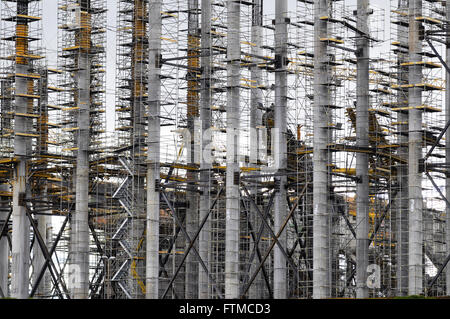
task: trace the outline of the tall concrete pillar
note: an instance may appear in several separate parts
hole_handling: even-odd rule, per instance
[[[5,296],[8,296],[8,291],[9,257],[10,252],[9,250],[8,239],[6,235],[0,239],[0,286]],[[0,196],[0,230],[2,229],[8,215],[10,207],[9,203],[10,199],[9,197],[4,197]],[[0,187],[0,192],[10,192],[10,187],[6,184],[2,184]]]
[[[146,242],[146,299],[157,299],[159,294],[159,239],[160,195],[159,191],[160,175],[160,119],[161,93],[161,44],[162,22],[161,16],[162,0],[149,0],[149,44],[148,85],[148,140],[147,163],[147,219]]]
[[[254,87],[251,89],[250,116],[250,167],[257,168],[260,166],[259,161],[262,159],[259,157],[261,146],[259,135],[259,128],[262,124],[262,111],[259,107],[263,105],[263,98],[262,89],[258,87],[262,84],[262,70],[257,66],[262,60],[256,57],[262,56],[263,34],[263,11],[262,0],[253,0],[252,24],[251,31],[251,42],[255,45],[250,48],[254,57],[252,62],[254,63],[251,68],[251,79]],[[261,272],[259,272],[253,284],[249,289],[249,299],[261,299],[264,295],[264,285]],[[249,209],[250,213],[249,218],[253,226],[253,229],[256,233],[262,223],[253,205],[249,205]],[[254,273],[259,263],[258,259],[255,258],[251,267],[250,273]],[[256,195],[258,191],[257,186],[249,190],[252,195]],[[254,245],[250,245],[250,252],[254,249]]]
[[[227,108],[226,112],[227,120],[227,151],[226,160],[227,164],[226,173],[226,208],[225,261],[225,298],[230,299],[239,297],[239,231],[240,205],[239,182],[240,166],[239,168],[240,110],[240,58],[241,54],[240,37],[240,3],[231,0],[227,0],[227,22],[228,26],[227,39],[227,59],[228,63],[227,68]]]
[[[399,164],[397,168],[397,187],[398,191],[395,197],[394,221],[396,241],[397,241],[396,250],[396,276],[397,280],[396,285],[398,295],[406,295],[408,288],[408,240],[409,236],[408,231],[408,171],[407,164]],[[398,122],[403,123],[398,126],[398,131],[404,134],[398,134],[398,142],[400,146],[396,153],[402,158],[408,160],[408,145],[408,113],[399,112],[397,115]],[[408,53],[404,53],[400,51],[397,54],[397,60],[396,64],[398,71],[397,82],[398,86],[408,84],[408,67],[401,64],[408,61]],[[408,45],[408,27],[401,25],[397,25],[397,41],[402,45]],[[395,101],[400,105],[404,105],[408,98],[408,92],[405,90],[399,90]],[[401,11],[405,9],[407,0],[398,0],[397,8]]]
[[[77,145],[75,177],[75,211],[71,218],[70,259],[68,288],[72,299],[87,299],[89,286],[89,234],[88,217],[89,211],[88,207],[89,199],[89,156],[90,134],[90,84],[91,80],[90,73],[91,18],[90,8],[91,9],[90,1],[80,0],[80,30],[76,31],[75,35],[76,39],[76,44],[80,46],[80,50],[75,58],[77,69],[75,73],[76,93],[76,98],[78,110],[78,114],[76,118],[78,130],[73,134]]]
[[[329,155],[327,149],[328,137],[328,116],[330,101],[330,90],[329,83],[331,79],[328,51],[326,42],[319,39],[328,37],[328,26],[326,20],[321,20],[320,17],[328,16],[328,8],[330,4],[330,0],[315,0],[314,5],[314,98],[313,112],[314,120],[313,160],[314,164],[313,171],[313,282],[313,299],[329,298],[331,290],[330,287],[331,282],[330,265],[330,248],[329,215],[330,209],[329,198],[328,169],[327,167]]]
[[[356,192],[356,274],[357,298],[368,298],[368,288],[366,283],[367,275],[369,240],[368,234],[369,232],[369,195],[368,154],[364,153],[356,153],[356,174],[358,178]],[[362,147],[369,147],[369,52],[369,41],[367,36],[361,35],[356,39],[357,51],[357,88],[356,125],[357,146]],[[368,0],[358,0],[357,9],[357,28],[369,36],[368,17]]]
[[[286,186],[287,176],[282,174],[285,173],[287,168],[287,141],[286,137],[287,129],[287,67],[288,63],[287,56],[287,44],[288,40],[287,29],[287,0],[276,0],[275,15],[275,96],[274,119],[274,156],[276,168],[281,175],[275,178],[276,192],[274,199],[274,231],[276,235],[283,224],[287,215]],[[287,296],[287,261],[277,244],[274,248],[274,298],[279,299],[285,299]],[[287,233],[285,229],[278,240],[283,247],[287,247]]]
[[[144,258],[145,254],[145,250],[142,246],[141,242],[145,228],[143,221],[146,215],[145,196],[146,196],[145,185],[145,174],[139,173],[139,168],[145,162],[145,158],[141,156],[146,142],[146,127],[145,110],[147,65],[147,6],[146,1],[142,0],[134,0],[133,25],[133,36],[132,65],[133,89],[132,94],[133,134],[131,137],[132,152],[131,169],[134,170],[133,185],[129,191],[133,192],[132,209],[134,214],[130,224],[128,239],[130,246],[134,249],[133,254],[138,258]],[[128,281],[132,287],[130,291],[133,299],[140,299],[144,298],[144,294],[137,280],[145,277],[145,273],[144,260],[137,259],[128,272]]]
[[[200,203],[199,220],[203,220],[208,213],[210,206],[211,176],[212,160],[210,147],[211,139],[211,83],[212,71],[211,67],[212,59],[211,52],[211,2],[208,0],[201,0],[201,67],[202,71],[201,78],[201,102],[200,106],[201,130],[201,145],[200,182],[199,180],[201,193],[200,198]],[[210,234],[210,217],[200,232],[198,241],[200,257],[209,265],[208,258],[209,254]],[[208,276],[201,266],[199,267],[198,282],[198,298],[205,299],[209,297],[209,293]]]
[[[198,0],[188,0],[188,58],[188,67],[190,68],[187,73],[188,81],[187,104],[187,123],[189,134],[189,144],[185,146],[188,148],[188,156],[187,163],[191,166],[195,166],[198,149],[195,143],[196,142],[195,135],[197,134],[195,124],[198,119],[199,113],[199,85],[195,68],[199,68],[199,45],[200,41],[198,32],[199,30],[199,4]],[[189,183],[186,200],[188,204],[186,211],[186,230],[191,238],[193,238],[198,228],[199,205],[198,204],[199,199],[198,194],[195,190],[197,186],[198,172],[193,170],[189,170],[186,176]],[[191,253],[187,256],[185,271],[185,298],[190,299],[197,298],[198,292],[198,261],[195,255]],[[186,249],[190,243],[186,241]]]
[[[28,118],[24,117],[16,117],[14,124],[14,130],[16,134],[14,140],[14,152],[17,162],[14,169],[13,186],[12,236],[12,254],[11,297],[22,299],[28,297],[29,289],[30,245],[30,223],[26,214],[25,201],[27,193],[27,185],[26,185],[29,155],[31,155],[31,141],[29,137],[21,136],[16,133],[28,133],[32,128],[31,124]],[[16,25],[16,51],[17,53],[15,70],[16,74],[27,74],[29,67],[28,59],[20,56],[28,54],[28,42],[29,26],[27,20],[18,18]],[[23,77],[16,77],[15,88],[15,113],[32,113],[33,101],[23,95],[29,94],[29,80]],[[17,3],[17,12],[27,15],[28,11],[29,0],[19,0]]]
[[[409,279],[408,292],[411,296],[423,293],[423,246],[422,211],[423,207],[422,190],[422,175],[419,171],[419,161],[422,157],[422,110],[413,108],[422,105],[422,88],[413,85],[422,83],[422,67],[419,63],[409,66],[409,84],[413,86],[409,90],[409,127],[409,138],[408,171],[409,179],[408,183],[409,211]],[[422,23],[414,18],[421,16],[422,12],[422,0],[409,0],[409,58],[411,63],[422,61],[422,42],[421,38],[423,35]]]

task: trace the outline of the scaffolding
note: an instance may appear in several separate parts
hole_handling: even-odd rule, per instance
[[[106,0],[58,0],[58,67],[51,68],[41,47],[41,0],[0,1],[0,297],[140,299],[145,298],[214,298],[380,298],[409,295],[448,296],[449,225],[448,148],[449,106],[447,75],[450,6],[441,1],[393,0],[380,9],[367,1],[298,0],[293,7],[287,0],[278,0],[269,12],[264,1],[200,0],[117,0],[115,63],[115,76],[114,132],[106,132],[106,60],[107,8]]]

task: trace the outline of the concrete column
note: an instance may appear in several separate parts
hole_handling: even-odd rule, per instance
[[[422,217],[423,202],[422,195],[422,175],[419,171],[419,161],[422,157],[422,110],[412,108],[409,111],[409,142],[408,169],[409,181],[408,185],[409,203],[409,277],[408,294],[411,295],[421,294],[423,283],[423,246]],[[421,28],[422,24],[414,19],[422,15],[422,0],[409,0],[409,62],[417,62],[421,61],[422,43],[420,36],[424,32]],[[409,66],[409,84],[412,85],[422,83],[422,66],[418,64]],[[414,107],[422,105],[422,89],[419,87],[413,87],[409,89],[409,107]]]
[[[287,74],[286,70],[288,62],[287,59],[287,44],[288,40],[287,31],[287,0],[276,0],[275,15],[275,85],[274,130],[274,145],[274,156],[276,168],[279,173],[285,173],[287,168],[287,141],[286,137],[287,125]],[[287,298],[287,261],[277,244],[274,248],[274,299],[283,299]],[[275,178],[277,190],[274,200],[274,232],[277,234],[283,223],[287,215],[286,188],[287,176],[280,176]],[[287,233],[285,229],[278,240],[283,247],[287,247]]]
[[[329,199],[328,169],[327,167],[329,155],[327,149],[327,143],[329,142],[327,125],[330,100],[330,90],[328,84],[331,80],[328,51],[326,42],[320,40],[320,38],[328,38],[328,28],[326,20],[321,20],[320,17],[328,16],[328,8],[330,4],[330,0],[315,0],[314,5],[314,14],[315,18],[314,33],[314,104],[313,109],[314,123],[313,160],[314,164],[313,173],[313,283],[313,298],[316,299],[326,298],[330,296],[330,256],[329,210],[330,212]]]
[[[226,114],[227,118],[227,137],[226,200],[225,271],[225,298],[230,299],[239,297],[239,227],[240,208],[239,179],[240,170],[239,166],[240,124],[240,47],[240,3],[231,0],[227,0],[227,5],[228,12],[227,21],[228,26],[227,39],[227,59],[228,63],[227,68],[227,110]]]
[[[396,263],[397,269],[396,273],[397,279],[397,295],[406,295],[408,288],[408,205],[408,171],[407,164],[398,164],[397,173],[398,192],[396,196],[396,206],[394,211],[395,215],[395,228],[397,245],[396,246]],[[398,85],[408,84],[408,67],[401,66],[401,64],[408,61],[408,54],[399,52],[397,55],[397,67],[399,71],[397,82]],[[398,142],[401,146],[398,149],[398,155],[407,161],[408,158],[408,147],[406,146],[408,142],[408,136],[400,134],[398,137]],[[408,27],[398,25],[397,41],[404,45],[408,45],[407,41],[408,35]],[[405,123],[398,126],[399,132],[408,133],[408,114],[400,112],[397,115],[398,122]],[[399,90],[397,94],[396,101],[399,105],[403,105],[408,99],[408,91]],[[398,10],[405,10],[404,0],[398,0]]]
[[[261,59],[254,57],[252,62],[256,64],[251,66],[251,78],[254,88],[251,89],[250,129],[250,166],[255,168],[259,167],[258,161],[262,159],[259,158],[259,152],[261,148],[261,141],[258,137],[258,127],[262,125],[262,110],[258,108],[263,104],[263,97],[262,90],[257,86],[262,85],[262,71],[257,64],[261,63]],[[251,29],[251,42],[255,44],[251,48],[251,53],[256,56],[262,56],[262,51],[261,47],[263,42],[263,23],[262,0],[253,0],[252,28]],[[262,274],[260,271],[249,290],[249,299],[263,299],[265,286],[262,280]],[[253,205],[249,205],[249,209],[250,213],[249,218],[256,233],[262,223]],[[250,274],[254,273],[259,263],[258,259],[255,258],[251,267]],[[258,191],[256,186],[250,189],[250,193],[255,196]],[[250,251],[253,251],[253,243],[250,247]]]
[[[211,66],[212,59],[211,54],[211,2],[208,0],[201,0],[201,67],[202,71],[201,86],[201,107],[200,111],[201,123],[201,150],[200,183],[201,187],[199,220],[202,220],[208,213],[210,206],[211,176],[212,161],[210,145],[212,139],[210,134],[211,120],[211,79],[212,75]],[[203,227],[199,235],[199,253],[202,259],[209,265],[208,258],[209,254],[210,224],[210,217]],[[198,298],[205,299],[209,297],[209,293],[208,276],[202,267],[199,267],[198,284]]]
[[[71,219],[70,257],[68,290],[72,298],[77,299],[87,299],[89,287],[89,234],[88,217],[89,211],[88,207],[89,197],[89,155],[90,133],[90,58],[89,54],[90,48],[91,17],[89,12],[90,7],[90,1],[80,1],[81,18],[80,30],[76,32],[76,41],[81,47],[75,60],[77,64],[77,70],[75,74],[77,105],[79,109],[76,120],[78,129],[74,134],[74,136],[78,149],[76,153],[75,206],[75,211]]]
[[[356,190],[356,274],[357,298],[368,298],[368,288],[366,283],[367,275],[369,240],[368,234],[369,230],[369,196],[368,155],[365,153],[356,153],[356,174],[359,179]],[[369,39],[365,36],[361,36],[356,39],[357,51],[357,94],[356,117],[356,126],[357,146],[362,147],[369,147],[369,52]],[[358,0],[357,9],[357,28],[361,31],[368,35],[369,34],[368,19],[368,0]]]
[[[28,166],[27,168],[28,157],[31,155],[31,142],[30,138],[16,135],[14,139],[14,153],[17,160],[14,171],[13,184],[12,238],[12,248],[11,297],[22,299],[27,298],[29,293],[30,240],[30,223],[26,214],[25,201],[27,190],[26,182]],[[19,96],[17,94],[28,94],[28,79],[21,77],[16,77],[15,88],[15,107],[14,111],[18,113],[30,113],[29,107],[32,102],[28,98]],[[16,117],[14,123],[14,129],[15,133],[26,133],[32,128],[27,117]],[[17,57],[15,70],[16,74],[27,74],[29,66],[27,59],[21,57]],[[19,35],[28,36],[28,24],[26,20],[18,20],[16,26],[16,33]],[[17,38],[16,43],[16,51],[25,55],[28,51],[28,44],[26,40]],[[17,1],[17,12],[24,14],[28,14],[28,0]]]
[[[159,294],[159,226],[160,204],[159,200],[160,164],[160,126],[161,82],[160,78],[161,72],[161,45],[162,21],[161,16],[162,0],[149,0],[149,45],[148,92],[149,104],[148,132],[147,175],[147,220],[146,243],[146,299],[157,299]]]
[[[19,162],[15,171],[13,191],[13,203],[12,226],[12,266],[11,297],[16,298],[23,299],[28,297],[29,289],[29,261],[30,255],[29,251],[30,239],[30,224],[25,211],[25,207],[20,203],[20,198],[25,198],[26,182],[26,162],[24,161]]]
[[[195,144],[195,123],[198,118],[199,110],[199,100],[197,72],[195,70],[189,69],[187,74],[188,80],[187,105],[187,124],[189,132],[190,144],[186,145],[188,149],[188,165],[193,166],[196,164],[196,154],[198,150]],[[188,56],[192,56],[188,60],[188,68],[199,68],[199,43],[200,41],[198,33],[199,25],[199,4],[198,0],[188,0]],[[189,170],[187,173],[187,180],[193,184],[188,185],[187,198],[188,207],[186,211],[186,230],[191,238],[193,238],[198,228],[198,199],[198,193],[193,189],[197,187],[198,171]],[[190,299],[197,298],[198,292],[198,261],[195,255],[191,253],[187,256],[185,266],[185,298]],[[190,243],[186,240],[186,249]]]
[[[38,70],[41,76],[39,83],[40,96],[39,107],[40,116],[37,127],[40,136],[37,147],[35,151],[39,154],[44,154],[48,153],[48,71],[46,66]],[[50,250],[52,237],[52,229],[51,216],[47,215],[37,215],[36,218],[38,229],[43,239],[48,250]],[[45,258],[40,246],[35,237],[35,243],[33,246],[33,271],[32,280],[33,286],[35,285],[41,270],[45,262]],[[36,291],[35,298],[47,298],[51,293],[51,277],[47,268]],[[48,185],[43,184],[38,186],[39,188],[39,195],[46,204],[49,200],[47,196]],[[43,162],[41,168],[43,169],[47,167],[47,162]],[[46,214],[50,214],[53,212],[51,211],[45,211]]]
[[[132,93],[133,119],[133,133],[131,142],[133,146],[132,152],[131,169],[135,170],[136,174],[133,178],[133,186],[128,189],[133,198],[131,201],[132,209],[134,214],[130,224],[130,231],[127,239],[130,245],[134,250],[133,255],[142,259],[145,255],[145,249],[140,245],[145,228],[143,221],[146,215],[145,197],[147,192],[144,190],[145,184],[145,175],[136,170],[145,160],[142,156],[142,150],[146,145],[146,134],[145,103],[147,67],[146,62],[147,52],[146,35],[147,29],[147,18],[146,1],[142,0],[134,0],[133,25],[133,42],[134,48],[132,54],[132,63],[133,89]],[[137,282],[136,278],[145,278],[145,273],[144,260],[136,260],[134,267],[130,268],[128,275],[128,283],[130,283],[130,290],[133,299],[140,299],[144,298],[144,293]]]
[[[8,259],[10,251],[9,250],[8,240],[6,235],[0,239],[0,286],[5,296],[8,296],[8,273],[9,273],[8,269],[9,259]],[[8,197],[0,197],[0,229],[2,229],[8,215],[8,212],[10,208],[9,202],[10,198]],[[10,192],[10,187],[6,184],[2,184],[0,187],[0,192]]]

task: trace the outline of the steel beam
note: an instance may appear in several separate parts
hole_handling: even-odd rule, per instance
[[[255,272],[243,290],[243,292],[240,297],[243,298],[252,284],[276,244],[278,246],[285,260],[289,263],[292,268],[293,275],[295,280],[294,285],[298,284],[298,269],[297,267],[288,254],[285,249],[278,240],[296,210],[300,198],[301,198],[307,187],[307,184],[299,195],[295,204],[291,208],[289,212],[281,224],[276,235],[272,230],[254,201],[251,197],[248,189],[244,186],[243,188],[245,193],[251,200],[251,202],[255,207],[259,215],[262,219],[264,224],[268,229],[273,240],[266,253],[262,259]]]
[[[29,297],[33,298],[47,269],[49,267],[50,259],[45,259],[45,260],[36,277],[36,279],[33,284]],[[57,235],[49,253],[49,257],[52,258],[53,255],[60,240],[64,230],[69,220],[69,214],[64,220],[60,229],[60,230]]]
[[[262,262],[262,255],[258,246],[256,242],[256,237],[253,224],[249,219],[248,213],[249,207],[241,200],[242,205],[245,207],[244,212],[245,217],[247,220],[247,226],[252,240],[253,246],[257,256],[260,263]],[[264,280],[267,289],[269,294],[269,298],[273,298],[273,291],[270,282],[268,273],[265,266],[263,265],[261,270]],[[265,287],[256,284],[252,285],[257,287],[253,289],[250,289],[249,294],[249,299],[256,299],[256,298],[252,296],[252,290],[261,289]],[[253,272],[251,270],[252,266],[257,267],[253,262],[254,257],[250,259],[249,263],[250,269],[249,273]],[[253,294],[258,293],[263,294],[259,291],[254,291]],[[258,298],[259,300],[263,298]],[[248,276],[245,277],[248,278]]]
[[[266,219],[254,200],[251,196],[246,186],[241,184],[242,188],[246,195],[250,200],[262,222],[264,227],[269,231],[269,235],[273,238],[282,255],[292,268],[293,270],[293,277],[298,280],[297,267],[291,258],[289,258],[288,254],[284,246],[280,242],[275,234],[273,230]],[[296,208],[298,203],[297,200],[297,204],[293,206],[290,211],[289,218],[284,219],[283,221],[279,230],[278,229],[278,234],[281,235],[283,233],[285,225],[289,220]],[[306,186],[299,196],[300,198],[303,193],[306,188]]]
[[[259,263],[263,262],[260,253],[259,244],[261,239],[264,232],[264,223],[259,219],[261,218],[258,214],[257,209],[255,209],[255,205],[252,204],[248,209],[253,208],[253,213],[256,215],[254,219],[259,221],[259,229],[255,238],[253,230],[251,235],[253,240],[253,245],[252,250],[249,256],[248,262],[249,264],[242,285],[243,289],[247,284],[250,277],[248,276],[256,271],[257,264],[253,264],[255,256],[256,254],[258,257]],[[271,195],[267,204],[264,209],[263,218],[266,219],[270,217],[270,213],[272,209],[274,198],[276,193],[274,190]],[[273,298],[273,292],[269,284],[266,281],[266,285],[269,291],[269,295]],[[265,267],[262,268],[264,279],[266,279],[265,272]],[[252,195],[249,190],[250,197],[250,201],[253,201]],[[249,295],[251,291],[250,289]]]
[[[181,222],[177,217],[176,213],[164,192],[161,193],[162,197],[172,212],[175,220],[178,225],[189,243],[189,245],[185,251],[182,260],[178,266],[165,291],[163,294],[162,299],[166,296],[173,283],[176,278],[188,255],[191,249],[193,250],[203,270],[210,281],[219,298],[222,298],[222,296],[209,272],[207,264],[205,264],[198,251],[195,247],[195,242],[207,221],[211,212],[216,204],[223,190],[222,188],[218,193],[210,208],[207,213],[203,218],[200,223],[199,228],[194,235],[192,239],[183,227]]]
[[[62,293],[59,287],[58,280],[56,277],[57,270],[55,265],[51,258],[44,240],[41,235],[38,228],[36,223],[32,216],[32,210],[25,204],[24,204],[26,216],[33,230],[35,237],[42,252],[49,266],[49,272],[52,278],[54,285],[55,290],[58,292],[58,296],[63,299]],[[66,284],[61,283],[63,291],[68,298],[71,298],[70,294],[68,290],[65,285]],[[45,270],[45,268],[42,269]]]
[[[47,247],[50,247],[52,234],[51,217],[46,215],[38,215],[37,218],[37,223],[38,229],[42,236]],[[33,245],[33,286],[36,283],[39,275],[39,271],[43,266],[45,262],[45,258],[39,245]],[[42,281],[38,287],[36,294],[36,298],[45,298],[49,296],[51,288],[51,282],[50,281],[51,279],[48,272],[46,272]]]

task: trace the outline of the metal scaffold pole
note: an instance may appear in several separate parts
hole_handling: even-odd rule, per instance
[[[419,170],[419,161],[422,157],[422,110],[414,107],[422,105],[422,88],[417,85],[422,83],[422,66],[419,64],[414,64],[409,67],[409,86],[409,106],[410,108],[408,121],[409,125],[409,136],[408,171],[409,225],[409,274],[408,295],[417,295],[422,293],[423,279],[423,238],[422,211],[423,207],[422,192],[422,174]],[[409,0],[409,55],[410,63],[421,62],[423,30],[421,22],[415,18],[420,17],[422,13],[422,0]]]
[[[160,137],[161,77],[161,37],[162,29],[161,8],[162,4],[160,0],[149,0],[149,42],[148,93],[148,127],[147,182],[147,212],[146,255],[146,299],[157,299],[159,294],[159,228],[160,206],[160,194],[159,190],[160,174]]]
[[[368,262],[369,238],[369,193],[368,154],[364,153],[357,153],[356,158],[356,174],[358,178],[357,184],[356,195],[357,210],[356,215],[356,236],[357,244],[356,253],[356,272],[357,298],[368,298],[368,288],[366,283]],[[369,52],[369,42],[368,37],[369,33],[368,22],[368,0],[358,0],[357,11],[357,29],[364,33],[356,39],[357,45],[357,89],[356,118],[356,132],[359,147],[369,147]]]
[[[227,45],[227,107],[226,111],[227,123],[227,150],[226,161],[227,165],[226,170],[226,194],[225,257],[225,298],[230,299],[239,297],[239,239],[240,199],[239,188],[240,172],[239,161],[240,145],[239,141],[240,135],[240,59],[241,55],[240,34],[240,3],[232,0],[227,0],[227,24],[228,28]]]
[[[328,182],[329,178],[327,165],[329,156],[327,148],[329,130],[327,129],[330,100],[329,84],[330,78],[330,66],[328,65],[327,42],[319,40],[322,38],[327,38],[328,32],[327,21],[319,18],[328,16],[329,0],[315,0],[314,5],[314,97],[314,139],[313,143],[314,153],[313,159],[314,163],[313,176],[313,286],[313,298],[318,299],[325,298],[330,296],[330,265],[329,256],[330,250],[329,227],[329,186]]]
[[[275,23],[275,96],[274,119],[275,124],[274,129],[274,149],[275,163],[277,171],[282,174],[275,178],[276,192],[274,200],[274,228],[276,233],[281,228],[287,215],[286,188],[286,182],[287,178],[285,174],[287,167],[287,140],[286,136],[287,124],[287,74],[286,69],[288,64],[287,55],[287,25],[288,21],[287,12],[287,0],[280,0],[276,2]],[[283,299],[287,298],[287,261],[285,257],[282,253],[278,244],[274,249],[274,298]],[[286,247],[287,241],[287,233],[285,230],[280,236],[278,240],[282,247]]]

